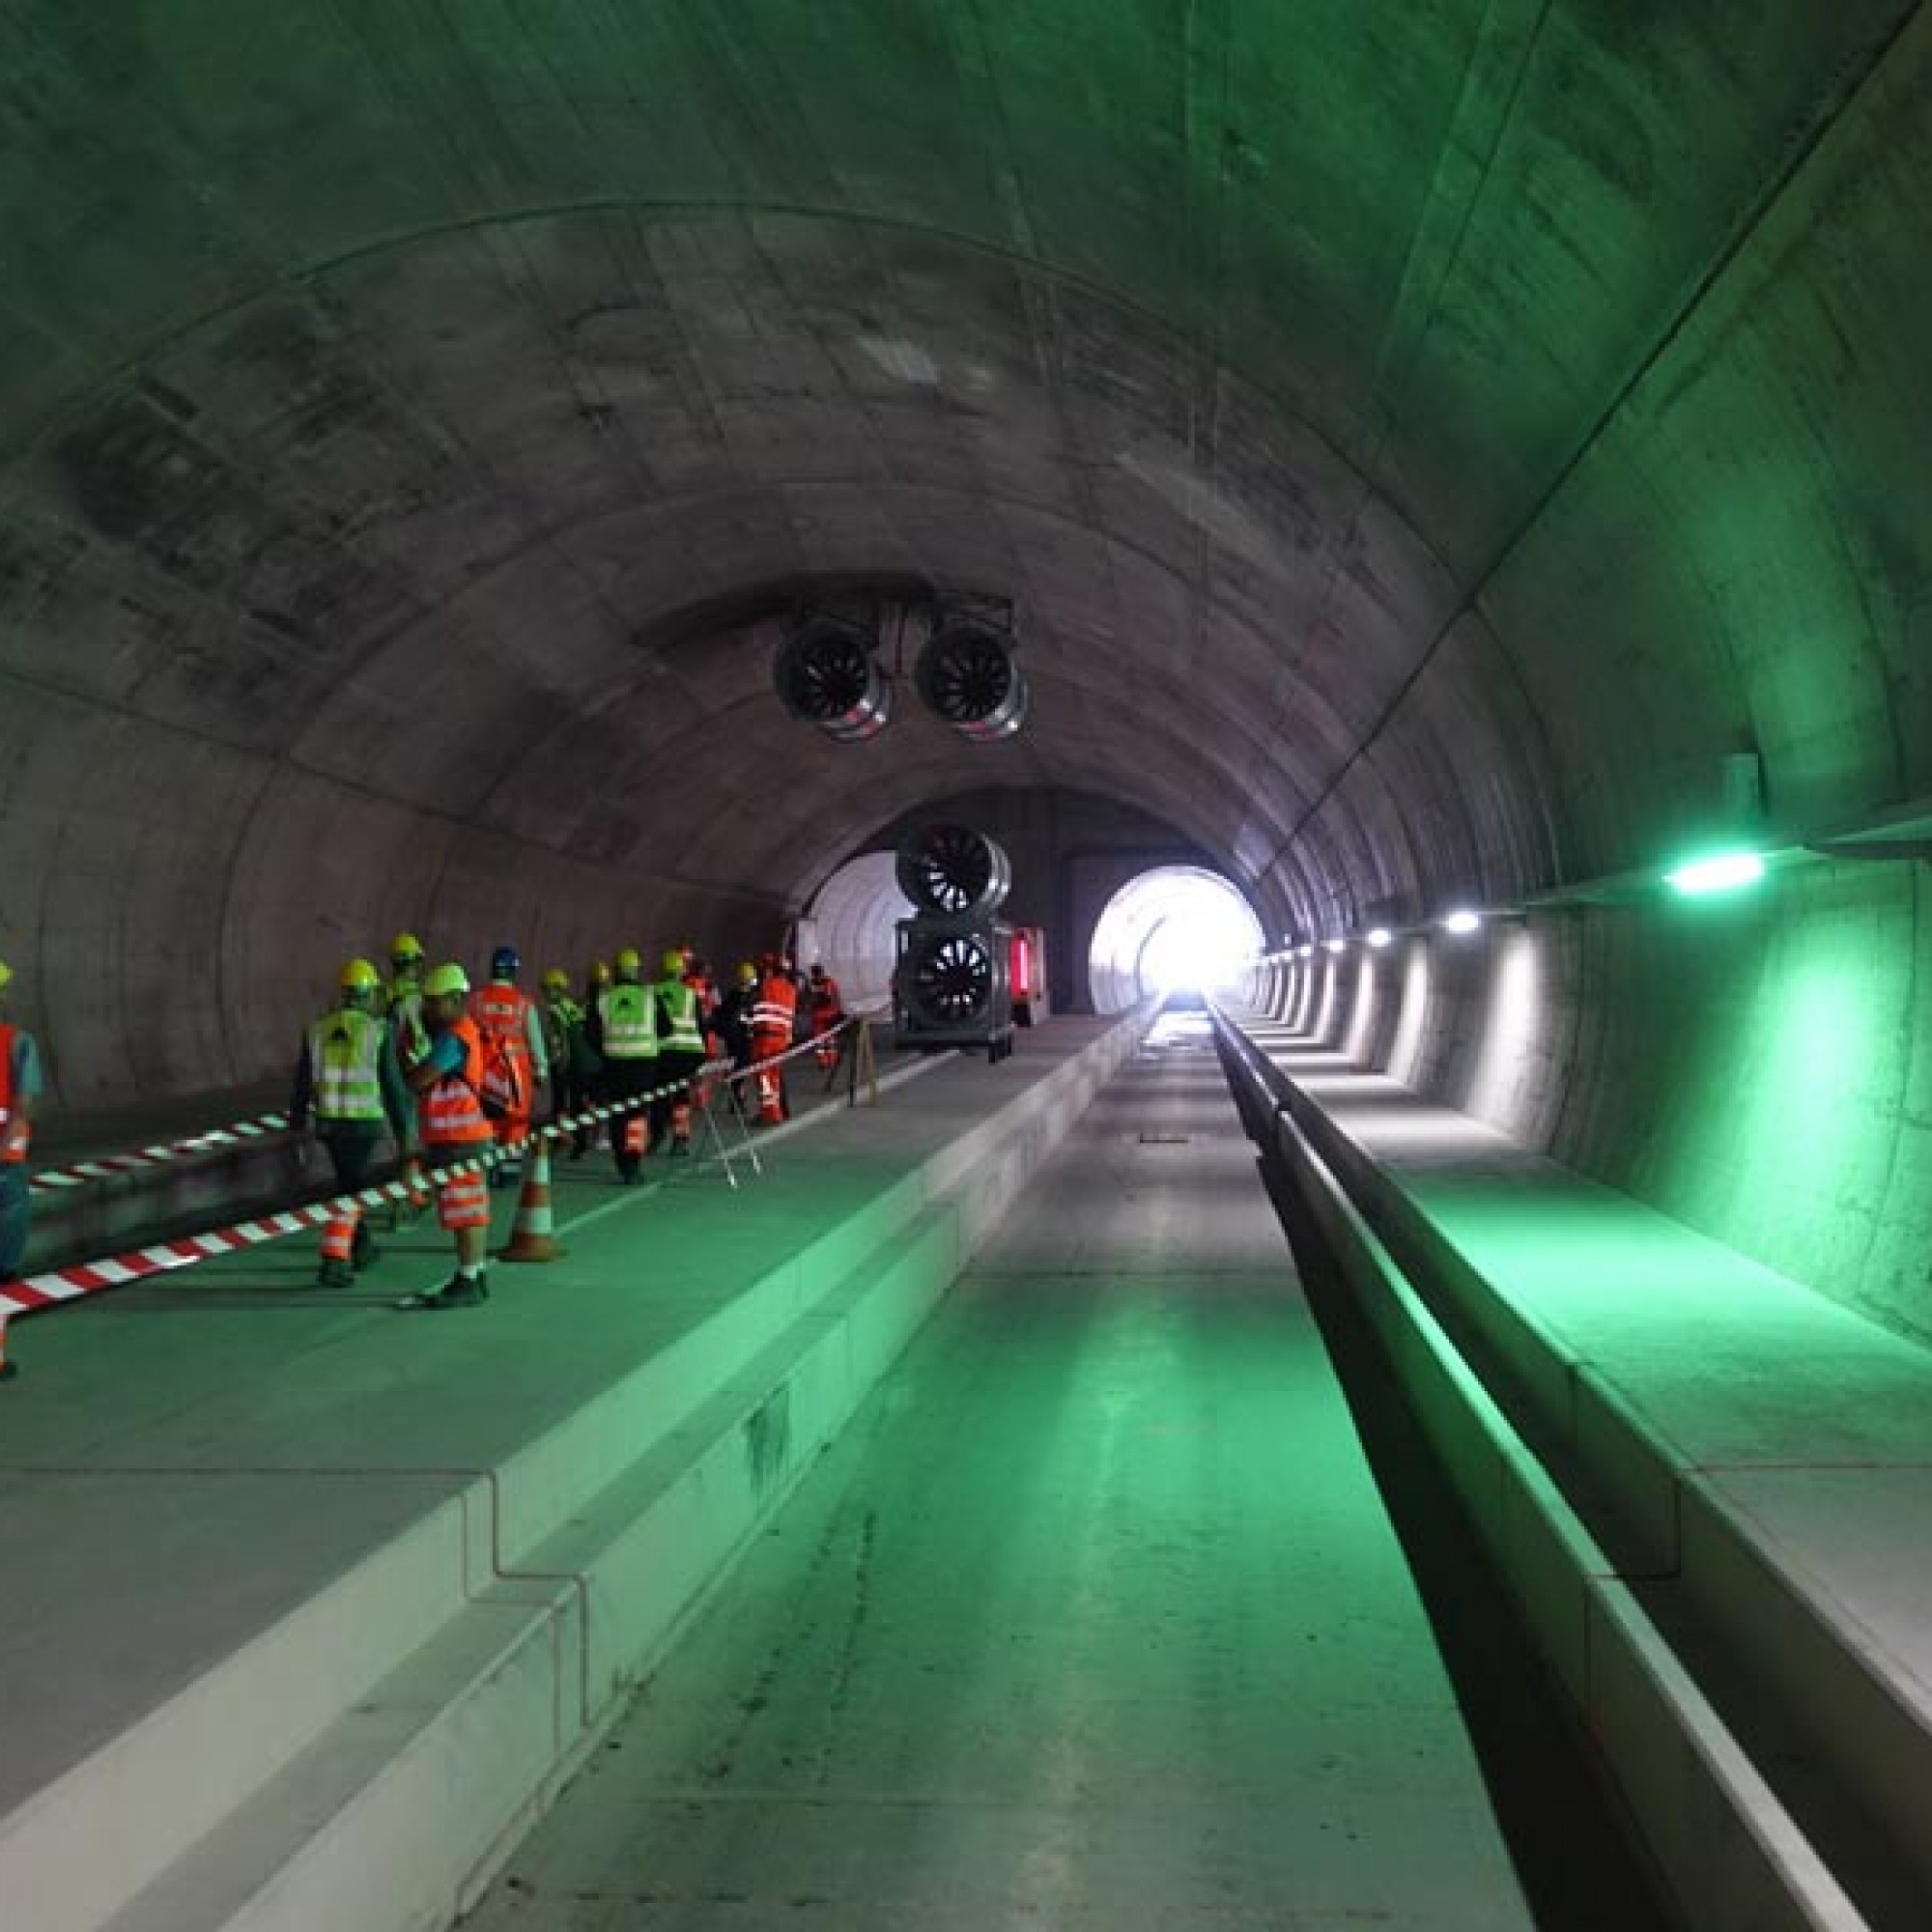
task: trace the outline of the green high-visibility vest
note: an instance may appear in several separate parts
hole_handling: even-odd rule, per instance
[[[637,983],[623,982],[607,989],[598,999],[604,1056],[609,1061],[637,1061],[655,1058],[658,1050],[654,991]]]
[[[385,1119],[380,1074],[380,1059],[384,1037],[384,1024],[364,1011],[345,1009],[324,1015],[308,1028],[308,1047],[318,1122],[382,1122]]]
[[[696,989],[675,979],[659,981],[653,989],[670,1023],[670,1032],[662,1038],[662,1049],[671,1052],[704,1052],[704,1039],[699,1018],[698,998]]]

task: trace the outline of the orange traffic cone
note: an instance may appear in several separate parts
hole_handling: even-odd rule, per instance
[[[552,1204],[550,1141],[547,1136],[530,1143],[528,1162],[509,1242],[498,1257],[508,1263],[550,1263],[560,1259],[564,1252],[554,1237]]]

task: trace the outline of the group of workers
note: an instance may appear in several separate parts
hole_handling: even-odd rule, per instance
[[[515,1179],[523,1149],[537,1120],[572,1120],[570,1156],[580,1159],[593,1145],[592,1125],[579,1117],[594,1103],[612,1108],[608,1134],[620,1184],[635,1184],[653,1147],[671,1156],[689,1154],[702,1070],[709,1060],[727,1059],[755,1081],[757,1121],[781,1122],[789,1113],[782,1064],[803,1024],[821,1065],[834,1066],[844,1011],[836,980],[817,963],[805,980],[778,953],[741,964],[722,995],[693,948],[681,945],[662,954],[659,979],[645,982],[640,953],[629,947],[591,966],[580,999],[561,968],[546,971],[536,999],[520,987],[521,958],[513,946],[497,948],[486,983],[472,987],[461,964],[430,965],[418,940],[405,932],[393,943],[386,984],[367,958],[353,959],[342,969],[336,1004],[305,1029],[288,1120],[298,1132],[312,1125],[345,1194],[362,1189],[384,1139],[393,1139],[417,1200],[427,1192],[423,1164],[464,1168],[436,1187],[440,1224],[455,1239],[456,1268],[446,1285],[412,1302],[429,1311],[473,1307],[489,1297],[484,1261],[490,1219],[489,1189]],[[376,1258],[376,1248],[359,1206],[344,1201],[324,1230],[318,1286],[343,1288]]]
[[[312,1127],[345,1194],[363,1190],[385,1142],[393,1142],[416,1201],[426,1200],[425,1164],[465,1168],[436,1188],[441,1226],[454,1236],[457,1269],[442,1289],[416,1300],[425,1309],[458,1309],[485,1301],[490,1186],[515,1179],[523,1147],[537,1121],[572,1119],[570,1156],[580,1159],[593,1146],[594,1126],[580,1117],[593,1105],[611,1106],[610,1141],[620,1183],[634,1184],[651,1149],[687,1155],[705,1063],[726,1058],[755,1083],[757,1122],[781,1122],[789,1114],[782,1057],[804,1032],[823,1067],[836,1065],[844,1012],[837,981],[817,963],[803,977],[779,953],[740,965],[722,993],[690,945],[665,952],[658,980],[646,983],[639,952],[629,947],[591,966],[580,998],[561,968],[544,973],[536,999],[520,987],[521,961],[515,947],[497,947],[481,987],[455,962],[432,966],[415,936],[404,932],[392,944],[387,981],[368,958],[352,958],[342,970],[335,1004],[303,1032],[288,1122],[298,1133]],[[29,1154],[35,1110],[46,1083],[35,1037],[6,1016],[14,971],[0,959],[0,1284],[19,1278],[30,1230]],[[324,1229],[318,1286],[345,1288],[378,1250],[359,1206],[343,1203]]]

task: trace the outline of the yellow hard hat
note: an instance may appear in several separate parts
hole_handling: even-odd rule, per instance
[[[662,955],[662,969],[667,976],[675,976],[682,974],[686,966],[686,956],[683,949],[670,949]]]
[[[426,996],[433,997],[467,994],[470,989],[465,969],[460,963],[448,962],[431,969],[424,980],[422,990]]]
[[[4,960],[0,960],[0,988],[6,987],[14,977],[12,969]]]
[[[635,976],[640,971],[641,963],[640,956],[637,950],[632,948],[624,948],[615,954],[614,963],[616,973],[620,976],[628,975]]]
[[[759,977],[757,969],[752,961],[743,961],[736,967],[736,980],[743,985],[756,984]]]
[[[380,977],[374,964],[365,958],[357,957],[349,960],[342,969],[339,983],[342,990],[358,993],[372,991],[380,984]]]
[[[594,986],[608,986],[612,980],[612,970],[611,964],[607,961],[600,959],[593,962],[589,971],[589,983]]]
[[[425,956],[421,942],[412,934],[404,932],[397,935],[390,946],[390,956],[392,963],[408,960],[420,960]]]
[[[543,973],[541,983],[546,990],[559,992],[567,992],[570,983],[568,976],[561,968],[554,967]]]

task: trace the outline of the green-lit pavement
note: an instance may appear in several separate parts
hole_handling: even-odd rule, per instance
[[[1200,1023],[1118,1075],[905,1357],[710,1604],[484,1904],[476,1932],[609,1932],[609,1928],[1038,1928],[1461,1927],[1487,1932],[1531,1923],[1425,1617]]]

